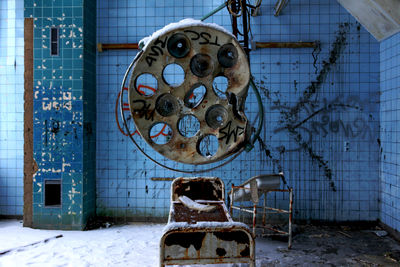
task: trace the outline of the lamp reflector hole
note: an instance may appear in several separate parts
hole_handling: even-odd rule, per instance
[[[173,63],[171,64],[169,64],[164,68],[163,73],[163,78],[166,84],[167,84],[173,87],[176,87],[180,85],[184,82],[185,76],[184,70],[183,69],[180,65]]]
[[[229,84],[228,83],[228,79],[224,76],[218,76],[214,78],[213,83],[213,89],[216,95],[221,98],[224,99],[226,99],[226,92]]]
[[[198,153],[205,157],[210,157],[214,156],[217,152],[219,143],[218,144],[218,139],[216,136],[212,135],[206,135],[199,141],[198,146]]]
[[[172,136],[172,131],[171,127],[167,124],[165,123],[157,123],[153,125],[150,130],[150,137],[153,142],[157,144],[162,145],[167,143],[171,140]]]
[[[197,84],[199,85],[195,85],[185,96],[184,101],[185,106],[189,108],[194,108],[198,106],[203,100],[205,96],[207,90],[205,86],[201,84]]]
[[[178,129],[180,134],[185,137],[192,137],[196,135],[196,134],[200,129],[200,123],[197,118],[193,115],[185,115],[179,120],[178,125]]]
[[[157,90],[158,86],[157,79],[151,74],[147,73],[143,73],[136,78],[135,87],[137,91],[140,95],[147,96],[151,96],[155,94]]]

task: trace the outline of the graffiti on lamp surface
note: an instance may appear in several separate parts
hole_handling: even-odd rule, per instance
[[[185,30],[184,32],[188,34],[190,39],[193,41],[197,41],[200,45],[211,44],[209,45],[221,46],[221,45],[218,41],[218,36],[213,36],[209,33],[207,32],[199,32],[201,33],[191,30]],[[147,57],[146,56],[146,61],[148,65],[148,67],[151,67],[153,63],[157,61],[158,57],[164,54],[164,49],[166,48],[167,42],[167,41],[169,37],[168,36],[163,40],[157,38],[152,46],[150,47],[151,51]]]
[[[128,136],[129,134],[122,128],[120,123],[119,106],[120,102],[121,92],[119,92],[116,100],[115,109],[115,117],[118,129],[124,136]],[[165,131],[169,130],[167,128],[167,124],[164,124],[160,131],[149,137],[153,138],[151,139],[161,136],[168,136],[171,134]],[[122,107],[123,112],[127,112],[126,111],[130,114],[127,115],[127,121],[131,120],[130,110],[129,107],[129,103],[122,102],[123,108]],[[153,88],[145,85],[139,85],[138,87],[138,91],[144,94],[143,88],[150,90],[154,92],[157,91]],[[136,134],[140,135],[140,133],[136,130],[132,131],[134,132],[131,131],[131,136],[135,135]],[[124,87],[122,91],[128,91],[128,88]],[[124,128],[126,127],[123,124]]]

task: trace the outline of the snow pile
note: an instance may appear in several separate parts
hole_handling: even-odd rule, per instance
[[[171,23],[165,26],[161,29],[155,32],[151,35],[147,37],[146,37],[139,41],[139,47],[143,47],[143,51],[151,41],[156,39],[161,36],[170,31],[185,27],[199,26],[210,27],[223,32],[235,38],[233,34],[221,26],[217,24],[213,23],[205,23],[199,20],[196,20],[191,18],[187,18],[180,21],[179,22]]]
[[[188,197],[183,195],[184,196],[180,196],[179,199],[182,204],[190,209],[195,210],[201,212],[208,212],[212,211],[216,209],[216,206],[213,206],[201,204],[194,201]]]

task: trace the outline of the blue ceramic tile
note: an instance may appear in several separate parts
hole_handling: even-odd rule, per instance
[[[399,203],[399,196],[397,188],[399,181],[399,175],[398,168],[400,160],[399,150],[396,148],[398,137],[395,129],[393,129],[394,122],[399,120],[399,110],[395,108],[399,105],[400,101],[396,94],[400,89],[400,84],[397,79],[398,77],[398,71],[392,71],[400,67],[400,63],[397,59],[400,54],[398,47],[400,44],[399,33],[383,41],[380,45],[381,50],[380,61],[381,70],[380,77],[381,94],[380,99],[381,104],[380,113],[380,117],[381,121],[389,123],[382,123],[380,140],[383,151],[391,152],[391,155],[381,154],[381,184],[381,197],[384,201],[381,202],[380,220],[391,227],[395,229],[399,230],[400,213],[396,209],[397,205],[393,206],[392,203]]]

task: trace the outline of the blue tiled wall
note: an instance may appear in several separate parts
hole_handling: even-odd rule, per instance
[[[400,144],[400,53],[400,33],[399,33],[381,42],[380,47],[380,62],[381,74],[380,78],[381,84],[380,109],[380,119],[381,125],[380,140],[381,144],[380,157],[381,162],[380,167],[380,220],[396,230],[400,231]]]
[[[391,227],[400,230],[398,155],[398,110],[400,34],[393,36],[379,44],[342,8],[334,1],[292,1],[279,17],[272,16],[272,3],[263,3],[262,16],[253,18],[252,32],[255,41],[298,41],[321,40],[321,52],[310,49],[259,49],[251,53],[252,72],[262,92],[266,121],[262,136],[267,148],[263,150],[258,146],[250,153],[241,155],[233,163],[205,175],[223,177],[228,189],[231,183],[238,184],[249,177],[262,172],[284,171],[289,184],[295,188],[295,219],[339,220],[374,220],[378,218]],[[40,170],[35,178],[34,195],[36,226],[78,228],[94,213],[97,175],[97,214],[107,216],[158,217],[166,216],[169,208],[169,182],[151,181],[151,177],[176,177],[182,174],[165,170],[145,159],[118,128],[115,113],[115,106],[122,76],[137,51],[110,51],[97,54],[97,86],[93,77],[95,70],[95,1],[69,0],[65,1],[37,1],[25,0],[25,17],[35,16],[35,135],[35,159],[40,165]],[[0,215],[22,215],[23,193],[23,0],[0,1],[0,116]],[[97,38],[100,43],[136,42],[168,23],[188,17],[199,18],[220,4],[215,1],[98,1]],[[43,178],[63,180],[63,209],[43,209]],[[56,58],[47,56],[48,35],[47,30],[49,25],[58,25],[63,29],[61,57]],[[224,10],[206,21],[218,23],[231,30],[228,12]],[[254,95],[249,94],[246,113],[251,119],[256,115]],[[174,167],[190,168],[166,160],[146,146],[146,151],[162,162]],[[55,120],[62,120],[61,131],[68,134],[61,138],[52,133]],[[302,106],[298,114],[288,114],[289,107]],[[46,112],[39,111],[53,103],[56,111]],[[292,132],[286,126],[305,121]],[[309,99],[303,92],[316,88],[316,92]],[[283,206],[281,195],[272,200]],[[322,84],[312,83],[320,79]]]
[[[85,226],[87,219],[95,214],[95,162],[94,158],[95,148],[94,138],[96,125],[93,114],[96,107],[94,99],[95,85],[94,67],[95,63],[95,2],[79,0],[25,0],[25,17],[34,17],[34,158],[38,165],[38,172],[34,175],[33,194],[33,227],[52,228],[81,229]],[[44,181],[48,180],[61,179],[62,185],[62,207],[44,207]],[[58,27],[60,40],[59,56],[50,56],[50,27]]]
[[[0,90],[1,94],[0,101],[0,215],[22,215],[23,209],[23,109],[24,89],[23,80],[24,64],[23,60],[24,50],[23,21],[23,0],[4,0],[0,2]]]
[[[379,215],[379,146],[377,140],[379,136],[379,45],[361,25],[335,1],[292,0],[279,17],[273,17],[273,2],[264,1],[261,9],[262,15],[252,19],[252,33],[254,41],[320,41],[321,49],[259,49],[251,52],[251,69],[262,94],[265,112],[265,122],[262,137],[266,145],[263,149],[257,144],[253,151],[241,155],[231,163],[205,175],[222,177],[228,189],[232,183],[238,184],[254,175],[280,171],[285,172],[289,185],[295,189],[295,218],[333,221],[376,220]],[[183,174],[160,168],[144,157],[121,131],[122,123],[116,110],[119,89],[125,71],[137,52],[132,50],[98,52],[97,61],[97,129],[96,133],[97,157],[97,214],[103,216],[121,216],[141,218],[166,216],[169,209],[169,198],[170,182],[152,181],[153,177],[177,177]],[[136,43],[141,39],[167,24],[189,17],[198,19],[220,5],[223,1],[174,1],[170,0],[148,1],[99,1],[97,3],[97,41],[103,43]],[[224,9],[206,21],[221,24],[230,31],[230,17]],[[135,135],[141,146],[156,159],[172,167],[191,169],[169,161],[157,154]],[[252,122],[257,112],[255,96],[250,91],[246,104],[246,113]],[[283,207],[283,196],[278,196],[272,200]]]

